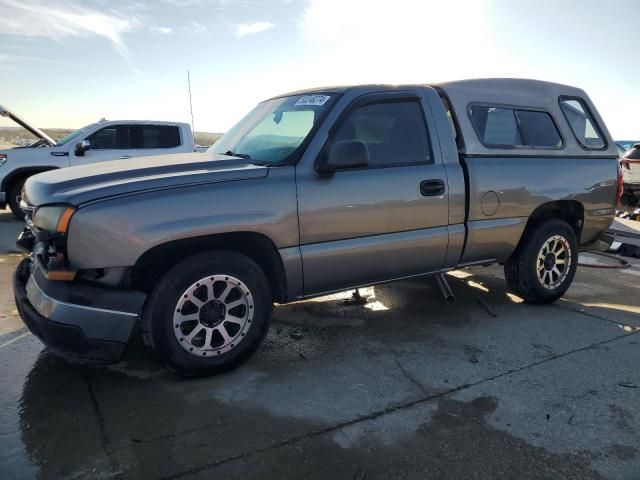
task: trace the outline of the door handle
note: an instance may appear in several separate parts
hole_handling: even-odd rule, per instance
[[[128,159],[132,157],[129,155],[123,155],[118,158],[120,159]]]
[[[425,180],[420,183],[420,193],[424,196],[437,196],[441,195],[445,193],[445,185],[443,180],[437,179],[431,179],[429,180]]]

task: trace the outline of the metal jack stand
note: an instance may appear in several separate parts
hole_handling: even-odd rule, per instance
[[[349,305],[353,306],[360,305],[364,305],[368,302],[368,298],[361,296],[359,289],[356,289],[353,293],[350,299],[345,299],[344,302],[345,305]]]
[[[437,283],[447,303],[451,304],[455,302],[455,296],[448,283],[444,274],[436,274],[435,277]]]

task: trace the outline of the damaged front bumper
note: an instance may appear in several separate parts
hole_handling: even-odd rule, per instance
[[[54,351],[79,359],[105,363],[117,362],[121,358],[134,326],[139,318],[146,295],[140,292],[112,289],[80,281],[64,282],[47,280],[38,263],[26,258],[19,265],[14,274],[13,283],[16,304],[20,315],[29,330]]]

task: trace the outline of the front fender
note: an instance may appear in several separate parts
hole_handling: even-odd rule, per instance
[[[217,234],[249,231],[262,234],[271,239],[278,249],[294,246],[299,244],[294,167],[276,168],[265,178],[177,188],[126,196],[98,202],[82,206],[71,219],[68,236],[68,253],[72,269],[87,269],[132,266],[143,253],[158,245],[176,240]]]

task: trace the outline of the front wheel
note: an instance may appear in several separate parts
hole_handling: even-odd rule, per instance
[[[169,369],[182,376],[200,376],[223,372],[235,368],[247,360],[258,348],[268,331],[272,306],[271,291],[266,277],[258,265],[248,257],[232,251],[206,251],[184,259],[166,273],[149,297],[143,313],[142,326],[144,340]]]
[[[578,244],[575,232],[567,223],[561,220],[548,220],[527,230],[521,243],[506,263],[504,268],[506,281],[510,290],[527,302],[541,304],[554,302],[564,294],[571,284],[575,275],[578,259]]]
[[[7,201],[12,212],[16,218],[20,220],[24,220],[25,216],[25,212],[21,209],[20,205],[20,201],[23,187],[26,179],[18,179],[11,184],[8,189],[7,193],[8,197]]]

